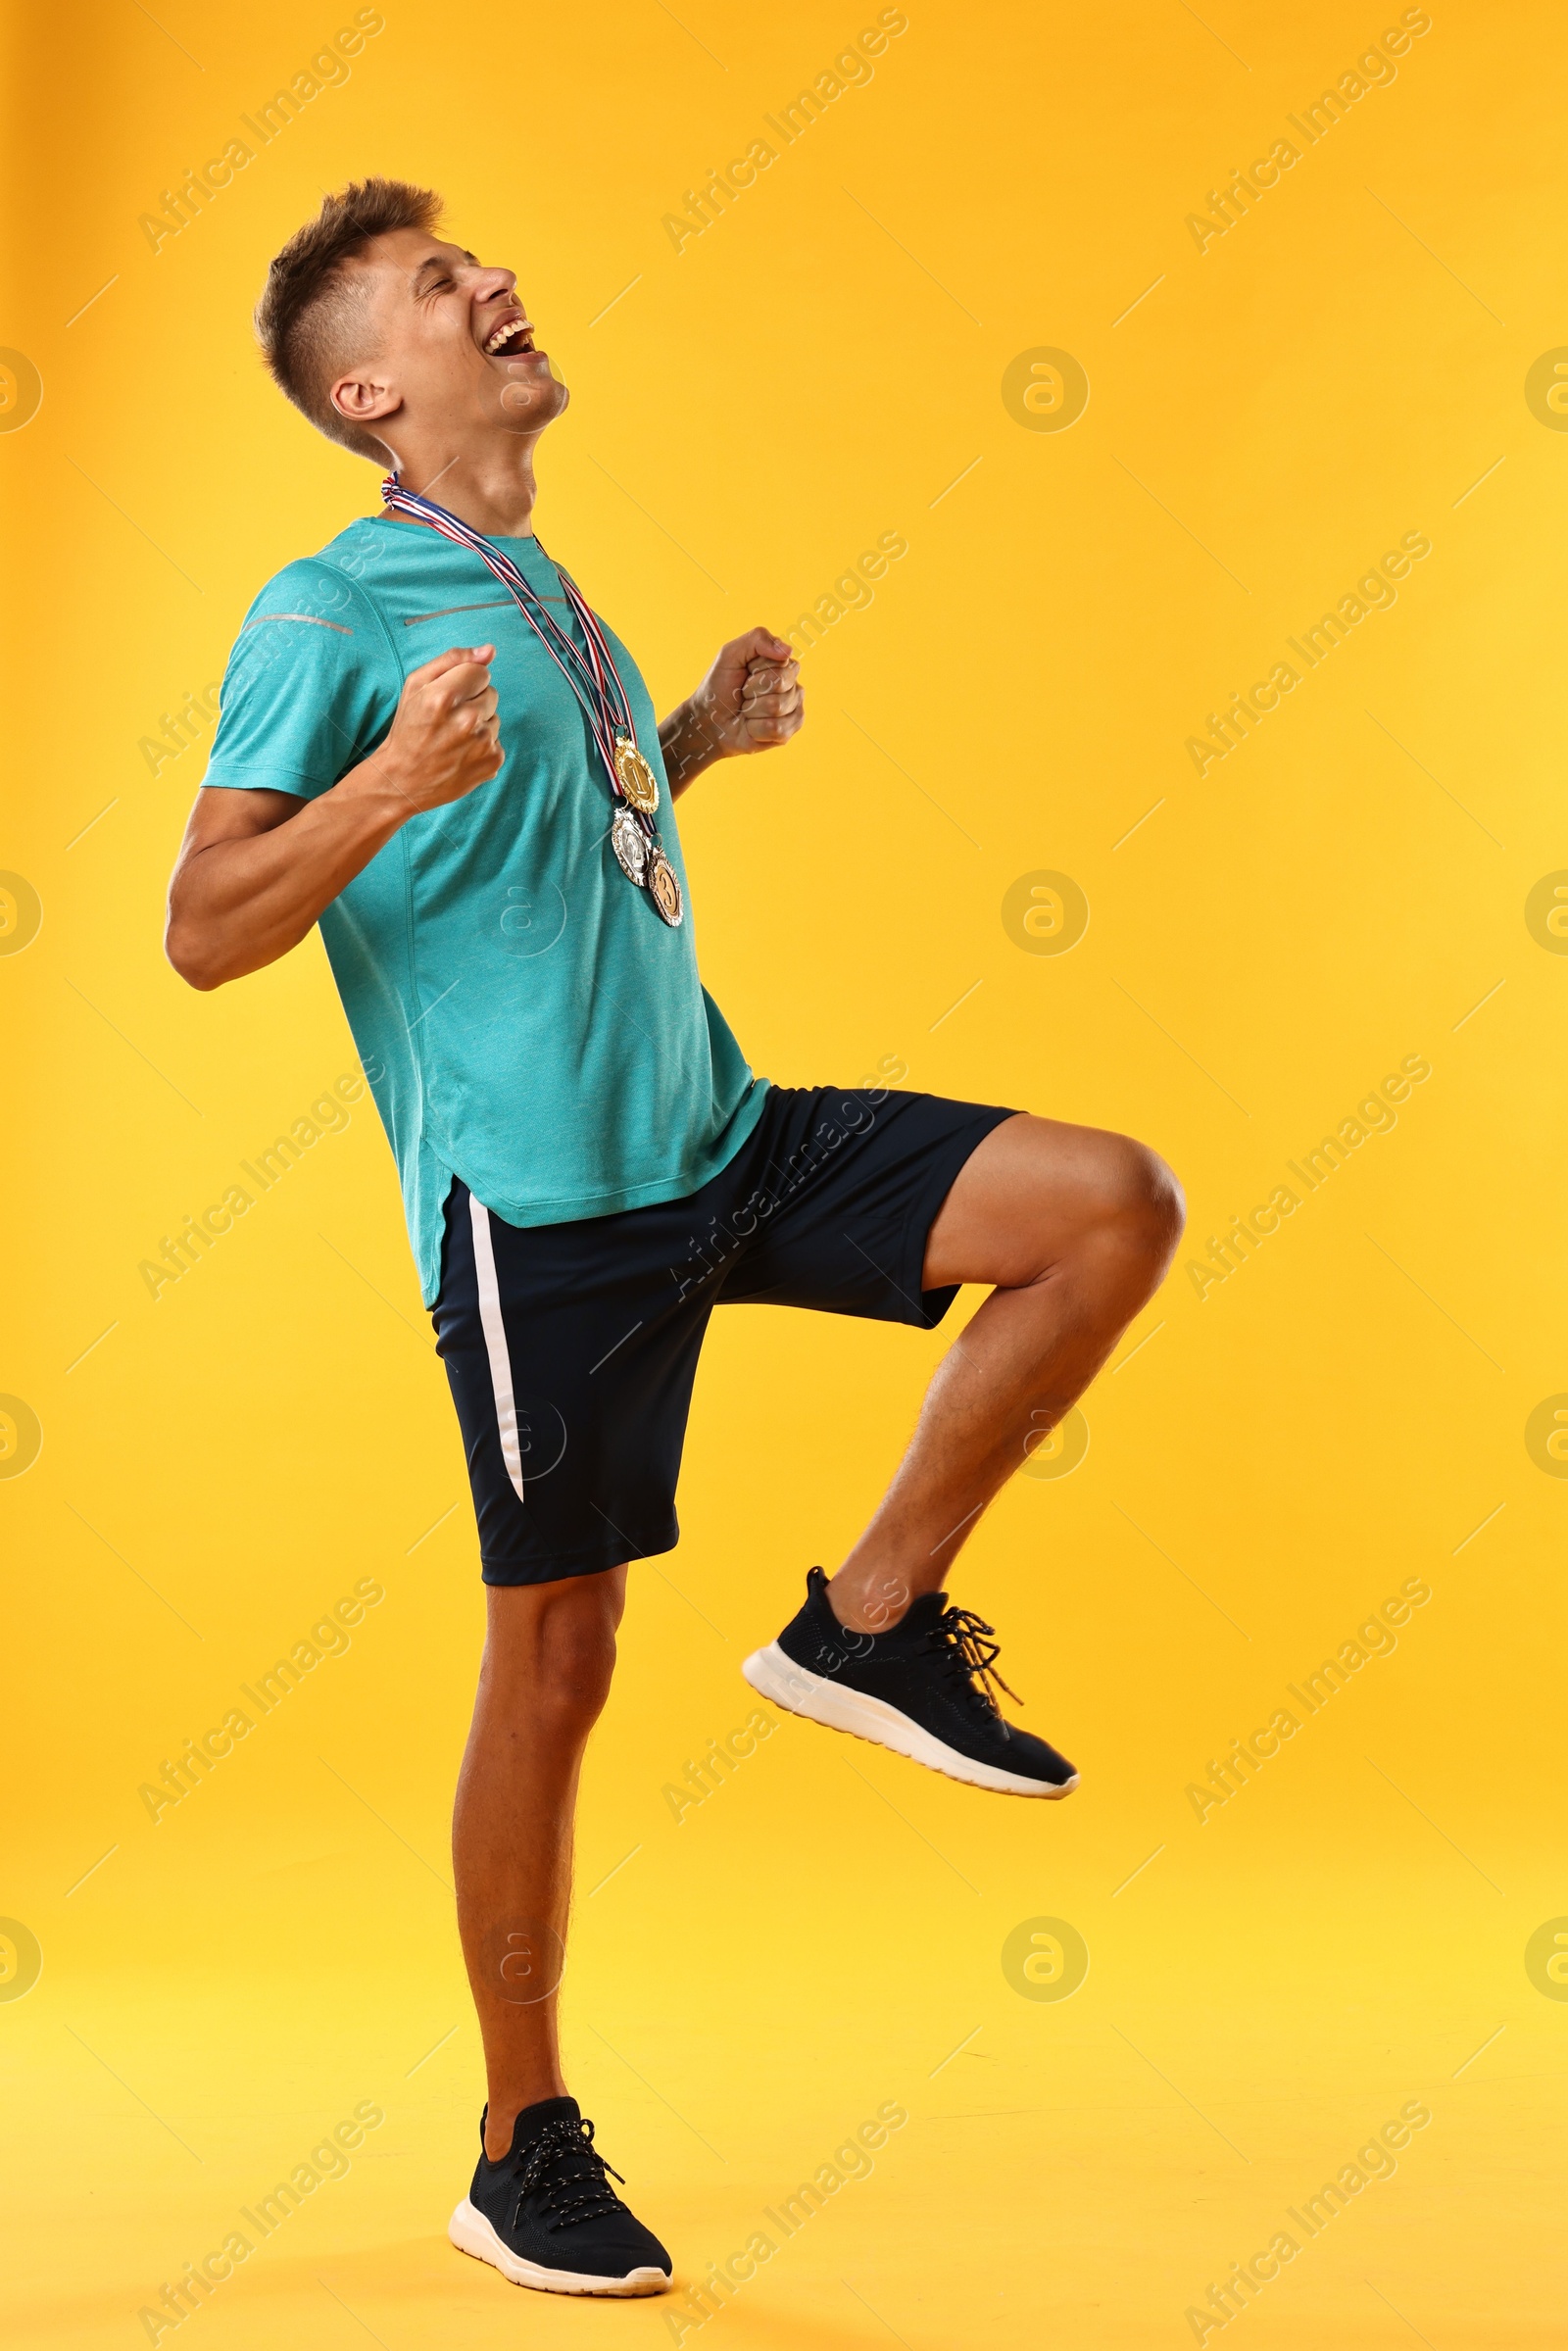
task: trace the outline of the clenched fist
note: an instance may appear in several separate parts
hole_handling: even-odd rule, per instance
[[[798,663],[788,643],[760,625],[723,646],[700,687],[660,725],[660,739],[672,791],[677,794],[713,760],[774,748],[790,740],[804,723],[804,703]]]
[[[489,677],[494,645],[450,649],[408,675],[389,735],[373,759],[374,766],[418,811],[454,802],[497,776],[506,758],[499,741],[498,699]]]
[[[413,815],[458,800],[497,776],[504,760],[489,671],[494,646],[451,649],[409,674],[392,726],[381,746],[329,789],[309,799],[278,789],[203,788],[190,819],[171,886],[167,951],[174,968],[195,987],[208,990],[269,964],[297,945],[325,909]]]

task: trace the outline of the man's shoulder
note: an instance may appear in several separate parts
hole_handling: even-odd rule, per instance
[[[351,526],[314,555],[298,558],[278,569],[256,595],[238,630],[224,674],[220,720],[206,782],[239,789],[262,786],[312,796],[330,787],[380,735],[395,710],[404,680],[390,629],[354,571],[355,551],[366,525]]]
[[[369,567],[362,537],[368,525],[356,521],[314,554],[292,559],[269,579],[255,597],[244,620],[247,627],[257,620],[294,615],[303,619],[331,621],[332,615],[373,604],[373,595],[368,593],[362,574]]]
[[[378,622],[392,640],[399,638],[399,621],[450,588],[462,587],[476,559],[432,531],[388,522],[385,518],[358,517],[314,554],[287,564],[266,584],[247,614],[247,622],[298,609],[299,617],[338,620],[348,627]]]
[[[308,659],[310,665],[377,669],[396,661],[392,632],[376,587],[373,525],[362,519],[350,525],[315,554],[294,559],[272,575],[255,596],[241,623],[234,648],[236,658],[254,657],[265,648],[269,662],[286,653],[290,660]]]

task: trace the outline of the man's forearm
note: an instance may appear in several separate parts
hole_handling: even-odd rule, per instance
[[[188,846],[171,884],[167,952],[176,970],[198,989],[211,989],[264,967],[299,945],[322,912],[414,812],[415,805],[379,760],[368,760],[280,825],[243,837]]]
[[[659,725],[658,734],[672,798],[677,798],[709,766],[726,754],[713,729],[689,700],[679,705]]]

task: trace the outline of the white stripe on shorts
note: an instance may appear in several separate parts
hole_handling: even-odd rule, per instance
[[[525,1501],[513,1378],[499,1294],[489,1211],[470,1194],[469,1201],[480,1314],[491,1375],[504,1466],[519,1500]]]

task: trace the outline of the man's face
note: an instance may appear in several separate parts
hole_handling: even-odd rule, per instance
[[[482,421],[511,432],[538,432],[566,407],[569,392],[553,374],[547,353],[539,350],[510,269],[484,267],[467,251],[414,229],[392,231],[376,239],[358,266],[368,279],[373,367],[368,362],[343,380],[348,385],[373,375],[382,389],[381,419],[394,446],[402,429],[419,437]]]

